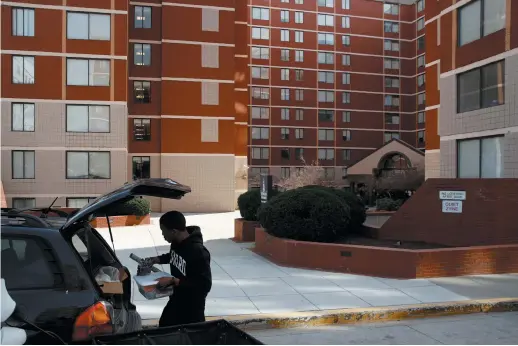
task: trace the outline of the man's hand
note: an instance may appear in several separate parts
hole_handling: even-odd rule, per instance
[[[157,257],[147,257],[149,258],[144,258],[138,266],[137,269],[137,275],[146,275],[150,273],[151,271],[151,267],[155,264],[159,264],[159,258]]]
[[[166,277],[161,277],[163,278],[159,278],[158,281],[157,287],[158,289],[162,289],[166,288],[170,286],[178,286],[180,281],[178,278]]]

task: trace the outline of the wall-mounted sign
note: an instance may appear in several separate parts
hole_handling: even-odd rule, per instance
[[[439,196],[440,200],[466,200],[466,191],[439,191]]]
[[[442,212],[445,213],[462,213],[462,201],[443,200],[442,203]]]

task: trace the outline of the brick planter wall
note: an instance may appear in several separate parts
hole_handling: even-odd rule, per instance
[[[333,271],[391,278],[422,278],[476,274],[486,274],[518,272],[518,245],[489,246],[468,248],[456,248],[425,250],[413,250],[386,248],[341,244],[331,244],[296,241],[274,237],[268,234],[262,228],[256,228],[255,252],[278,264],[289,266]]]
[[[241,218],[237,218],[239,219],[235,219],[234,240],[238,242],[255,242],[255,229],[260,226],[259,222],[255,221],[248,221]]]

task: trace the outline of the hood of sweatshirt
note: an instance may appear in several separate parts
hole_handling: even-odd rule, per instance
[[[199,244],[203,244],[203,238],[200,227],[196,226],[189,226],[185,228],[189,234],[189,235],[185,240],[181,242],[181,246],[189,245],[195,243]]]

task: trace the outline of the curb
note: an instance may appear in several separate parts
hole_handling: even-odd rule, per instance
[[[347,324],[381,322],[396,321],[408,319],[430,318],[479,313],[500,312],[518,311],[518,298],[500,298],[496,299],[472,300],[456,302],[379,307],[355,309],[347,309],[301,312],[278,314],[261,314],[208,317],[207,320],[225,319],[239,328],[249,330],[311,326],[335,324]],[[158,319],[142,320],[143,328],[152,328],[158,326]]]

